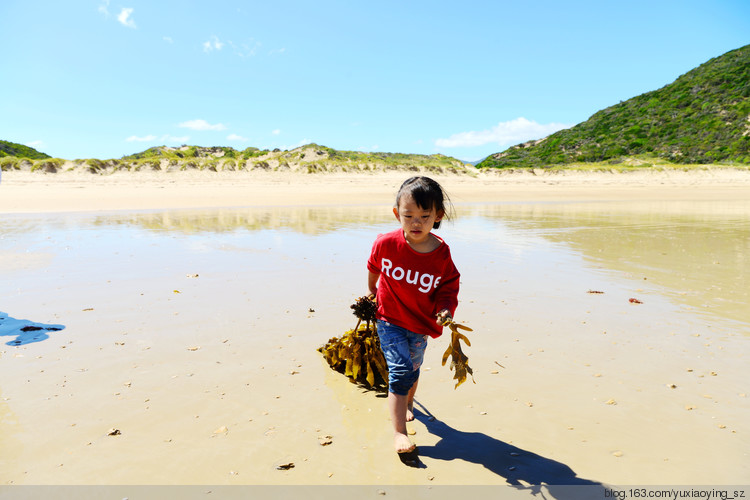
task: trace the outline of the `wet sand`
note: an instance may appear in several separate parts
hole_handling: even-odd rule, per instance
[[[402,176],[220,176],[209,183],[205,175],[89,178],[5,172],[0,187],[0,213],[5,213],[0,254],[1,328],[13,319],[65,328],[48,332],[48,339],[13,347],[14,336],[0,336],[0,484],[330,484],[497,485],[588,484],[743,484],[750,475],[750,413],[747,360],[750,321],[721,300],[742,293],[735,276],[748,272],[742,248],[728,248],[725,240],[690,253],[692,236],[682,239],[679,247],[660,246],[648,238],[651,214],[720,219],[732,227],[748,230],[750,180],[746,174],[636,176],[608,175],[439,178],[457,205],[456,233],[445,232],[463,275],[458,319],[475,329],[467,354],[476,378],[454,391],[448,367],[439,366],[447,335],[429,345],[418,394],[418,420],[411,424],[425,467],[406,468],[395,456],[384,398],[358,388],[328,368],[315,348],[355,325],[348,306],[365,288],[362,257],[377,229],[390,227],[389,205]],[[726,270],[695,275],[696,255],[723,248]],[[636,222],[581,222],[601,213],[638,215]],[[210,213],[154,210],[241,206],[270,208]],[[494,218],[503,222],[503,246],[496,246],[486,228]],[[119,239],[122,226],[133,227],[133,244]],[[684,259],[658,258],[670,251],[689,253]],[[731,290],[710,289],[714,275]],[[281,206],[319,206],[298,212]],[[728,238],[746,245],[745,232]],[[556,252],[558,243],[574,251]],[[621,248],[621,254],[597,250]],[[565,232],[574,222],[579,232]],[[330,446],[318,441],[331,435]]]

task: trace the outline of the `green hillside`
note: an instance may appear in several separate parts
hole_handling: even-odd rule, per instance
[[[38,159],[46,159],[51,157],[44,153],[38,151],[30,147],[8,141],[0,140],[0,157],[11,156],[19,158]]]
[[[514,146],[505,151],[490,156],[476,166],[480,168],[539,168],[583,162],[617,162],[627,157],[653,158],[681,164],[733,163],[750,164],[750,44],[713,59],[681,76],[674,82],[658,90],[646,93],[600,111],[584,122],[553,134],[544,139]]]
[[[207,164],[212,164],[218,161],[257,166],[262,164],[261,168],[271,168],[271,162],[276,165],[275,169],[283,169],[287,166],[294,165],[310,172],[319,171],[345,171],[362,169],[393,170],[403,169],[415,171],[425,169],[434,171],[464,169],[465,165],[462,161],[440,154],[431,155],[376,152],[343,151],[312,143],[290,150],[261,150],[255,147],[249,147],[243,150],[236,150],[230,147],[205,147],[184,145],[179,147],[156,146],[144,151],[123,157],[121,161],[150,162],[165,160],[182,164],[194,164],[198,168],[203,168]]]

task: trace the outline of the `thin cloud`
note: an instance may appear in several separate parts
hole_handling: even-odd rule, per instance
[[[35,141],[27,142],[25,145],[33,148],[37,148],[43,146],[44,144],[45,143],[41,140],[33,140]]]
[[[279,135],[281,132],[281,130],[279,129],[274,129],[271,133],[274,135]]]
[[[104,15],[105,18],[109,18],[110,14],[108,8],[109,8],[110,0],[103,0],[103,1],[98,7],[98,12],[99,12]]]
[[[510,121],[502,122],[487,130],[456,133],[448,137],[435,140],[435,145],[442,148],[474,147],[489,144],[496,144],[500,146],[513,144],[533,139],[545,137],[557,131],[570,127],[570,125],[558,123],[540,124],[522,117]]]
[[[133,29],[137,28],[134,20],[130,17],[134,10],[133,8],[122,8],[121,12],[117,17],[117,19],[122,25]]]
[[[211,130],[214,131],[221,131],[226,129],[226,126],[220,123],[216,124],[210,124],[202,119],[197,119],[180,123],[178,126],[182,128],[187,128],[192,130],[203,131]]]
[[[203,43],[203,51],[207,53],[216,50],[218,51],[222,49],[224,45],[224,43],[220,41],[218,37],[214,35],[210,37],[210,39]]]
[[[258,49],[261,47],[261,43],[252,39],[250,39],[247,43],[243,43],[237,44],[231,41],[227,41],[227,43],[232,49],[234,53],[238,56],[242,58],[253,57],[257,54]]]
[[[154,141],[157,137],[153,135],[149,135],[141,137],[139,137],[134,135],[129,137],[125,140],[128,142],[149,142]]]
[[[173,43],[173,39],[171,37],[167,36],[163,36],[163,40],[168,43],[171,44]]]
[[[280,49],[275,49],[269,50],[268,54],[271,55],[283,54],[286,52],[286,48],[278,48]]]
[[[230,141],[245,142],[249,139],[236,134],[229,134],[226,139]]]
[[[163,136],[162,135],[160,142],[167,143],[177,143],[184,144],[188,142],[190,138],[189,136],[172,136],[168,134],[167,134]]]

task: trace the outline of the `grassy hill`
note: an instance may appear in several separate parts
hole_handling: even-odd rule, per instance
[[[271,151],[250,147],[240,151],[229,147],[205,147],[185,145],[178,147],[159,146],[117,159],[102,160],[94,159],[64,160],[46,157],[38,160],[10,157],[0,159],[0,167],[4,170],[26,170],[50,173],[76,170],[105,175],[117,171],[164,171],[168,172],[201,170],[212,171],[288,171],[305,173],[328,172],[370,172],[400,170],[409,172],[452,173],[475,173],[474,167],[454,158],[438,154],[428,155],[392,153],[341,151],[315,144],[309,144],[289,151],[277,149]]]
[[[122,157],[123,162],[134,161],[167,164],[178,166],[183,170],[193,168],[215,170],[291,170],[304,172],[390,170],[434,171],[432,172],[463,170],[466,165],[459,160],[439,154],[429,155],[393,153],[342,151],[312,143],[287,151],[278,149],[270,150],[251,147],[241,150],[236,150],[230,147],[203,147],[186,145],[176,148],[164,146],[154,147],[142,152]]]
[[[50,156],[44,153],[38,151],[33,148],[23,145],[7,141],[0,140],[0,157],[13,156],[11,157],[34,159],[33,160],[50,158]]]
[[[478,168],[540,168],[584,162],[619,162],[626,157],[652,158],[682,164],[733,163],[750,164],[750,44],[713,59],[681,76],[674,82],[658,90],[646,93],[597,112],[587,121],[539,140],[513,146],[507,150],[490,156],[478,164]]]

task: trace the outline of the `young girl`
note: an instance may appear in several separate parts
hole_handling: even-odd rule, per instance
[[[377,237],[367,264],[369,289],[377,298],[377,331],[389,371],[388,407],[394,429],[394,444],[397,452],[402,454],[415,452],[416,447],[407,436],[406,421],[414,420],[413,402],[428,337],[440,337],[445,322],[453,317],[458,300],[459,274],[452,260],[448,245],[429,230],[439,228],[441,220],[447,217],[445,204],[447,197],[439,184],[430,178],[420,176],[407,179],[398,191],[393,212],[401,228]]]

